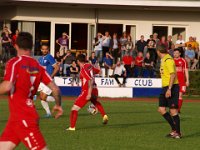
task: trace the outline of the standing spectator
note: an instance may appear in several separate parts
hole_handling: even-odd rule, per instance
[[[72,77],[71,87],[72,86],[74,86],[74,82],[76,82],[76,85],[79,86],[79,69],[77,65],[75,59],[74,61],[73,59],[72,64],[70,68],[70,77]]]
[[[107,78],[108,76],[108,70],[113,68],[113,59],[112,54],[111,56],[109,52],[106,52],[106,56],[103,58],[103,62],[105,69],[105,74]]]
[[[109,52],[110,46],[110,42],[111,38],[108,31],[106,31],[105,34],[105,36],[103,36],[103,40],[102,44],[103,48],[103,57],[105,57],[106,53]]]
[[[199,42],[197,42],[197,38],[195,37],[193,37],[193,39],[196,44],[196,52],[195,50],[196,54],[196,58],[199,62],[199,63],[198,65],[200,69],[200,62],[199,59],[200,61],[200,55]]]
[[[191,70],[195,69],[198,62],[197,58],[196,60],[195,57],[195,52],[192,48],[192,46],[193,45],[189,44],[186,51],[185,52],[185,58],[188,64],[189,68],[193,69]],[[191,63],[193,63],[192,65],[191,67]]]
[[[144,55],[144,50],[147,45],[147,43],[144,39],[144,35],[141,35],[141,36],[140,40],[137,41],[136,46],[136,51],[138,52],[142,52]]]
[[[5,63],[10,57],[10,53],[11,43],[12,41],[10,35],[8,31],[4,32],[3,31],[1,42],[2,40],[2,59]]]
[[[89,61],[92,65],[96,65],[94,64],[98,63],[98,59],[95,55],[95,52],[92,52],[90,58],[89,56]]]
[[[184,57],[185,51],[185,41],[183,39],[182,35],[180,35],[179,34],[178,39],[176,42],[175,48],[179,48],[181,53],[181,57]]]
[[[169,49],[168,41],[167,41],[165,36],[162,36],[161,39],[157,45],[161,45],[165,46],[166,50],[170,50]]]
[[[72,55],[70,50],[67,50],[67,52],[65,56],[63,58],[64,65],[63,68],[63,72],[64,76],[70,75],[69,74],[69,67],[70,67],[73,60],[75,60],[74,56]]]
[[[103,43],[102,34],[100,33],[98,33],[96,38],[95,38],[93,42],[95,54],[98,59],[98,62],[102,63],[102,41]]]
[[[190,44],[192,48],[194,50],[196,50],[196,43],[194,41],[192,36],[190,36],[189,39],[189,41],[185,43],[185,45],[187,48]]]
[[[157,45],[160,41],[158,37],[158,34],[156,33],[153,34],[153,39],[155,40],[156,44]]]
[[[125,87],[126,79],[126,70],[123,64],[121,64],[120,60],[118,60],[115,66],[114,71],[114,77],[120,88],[121,86]],[[118,78],[120,77],[123,77],[123,83],[121,84]]]
[[[134,60],[132,56],[131,57],[129,53],[126,53],[122,59],[123,61],[124,66],[126,70],[127,77],[133,77],[133,69],[132,69],[134,65]]]
[[[175,45],[173,43],[171,46],[171,49],[169,49],[169,53],[171,57],[174,57],[174,53]]]
[[[65,54],[68,49],[69,37],[66,32],[63,32],[62,35],[63,36],[56,40],[56,42],[59,46],[60,44],[60,48],[59,51],[61,56]]]
[[[172,37],[173,36],[169,35],[167,40],[168,44],[168,49],[171,49],[172,43],[173,45]]]
[[[147,40],[147,45],[148,43],[147,47],[148,51],[150,54],[151,59],[155,62],[156,60],[156,42],[153,38],[153,35],[150,35],[150,39]]]
[[[15,33],[12,38],[12,45],[15,47],[17,36],[18,38],[19,31],[20,30],[16,29]]]
[[[125,44],[127,41],[127,35],[126,31],[122,33],[124,34],[123,35],[120,39],[120,43],[121,47],[120,51],[121,53],[121,57],[122,59],[125,54],[126,50]]]
[[[143,67],[142,69],[143,59],[143,53],[141,52],[139,52],[138,55],[135,60],[135,72],[134,70],[135,75],[133,76],[138,77],[142,77]]]
[[[114,59],[113,58],[114,62],[112,63],[116,64],[119,57],[119,45],[118,47],[119,43],[117,37],[117,33],[114,33],[113,35],[113,39],[111,41],[111,53]]]
[[[144,65],[144,73],[143,77],[148,77],[152,78],[153,76],[153,67],[154,63],[152,59],[151,61],[150,54],[148,51],[146,54],[146,56],[143,63]]]
[[[60,56],[60,52],[57,52],[55,57],[54,57],[56,61],[57,65],[58,63],[59,69],[59,75],[61,76],[64,74],[62,73],[63,67],[63,56]]]
[[[125,43],[126,53],[124,54],[129,53],[132,57],[132,52],[134,48],[133,42],[131,37],[129,34],[127,37],[127,42]],[[122,58],[123,58],[123,57],[122,56]]]
[[[195,37],[193,37],[193,40],[195,44],[196,50],[197,51],[199,51],[199,42],[197,42],[197,38]]]

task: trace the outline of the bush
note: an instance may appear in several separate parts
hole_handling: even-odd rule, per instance
[[[189,72],[190,86],[188,87],[187,94],[190,95],[200,95],[200,71],[191,71]]]

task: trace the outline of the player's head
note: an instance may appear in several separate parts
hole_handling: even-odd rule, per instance
[[[41,47],[41,51],[43,55],[47,55],[49,52],[49,46],[46,44],[42,44]]]
[[[156,49],[157,51],[158,56],[161,58],[162,58],[162,56],[168,53],[166,47],[163,45],[158,45]]]
[[[81,63],[86,63],[87,59],[86,61],[86,55],[82,54],[79,54],[77,57],[77,62],[80,66]]]
[[[17,40],[16,38],[16,43],[15,47],[17,51],[22,50],[27,51],[31,51],[33,46],[33,38],[31,34],[27,32],[20,32],[18,35]]]
[[[177,49],[174,49],[174,58],[180,58],[181,54],[181,52],[179,48],[175,48]]]

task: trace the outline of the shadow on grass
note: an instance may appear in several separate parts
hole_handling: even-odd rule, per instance
[[[186,135],[183,135],[184,140],[186,138],[191,138],[200,137],[200,131]]]

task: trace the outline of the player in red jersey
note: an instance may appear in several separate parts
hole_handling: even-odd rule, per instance
[[[180,88],[179,93],[179,95],[178,110],[180,114],[180,112],[182,105],[183,101],[182,97],[183,95],[186,91],[186,86],[189,86],[189,78],[188,67],[187,63],[185,59],[180,57],[181,55],[181,53],[179,49],[175,49],[174,52],[174,59],[176,67],[177,75],[179,83]]]
[[[100,73],[100,69],[95,68],[94,66],[88,63],[86,63],[86,56],[82,54],[79,54],[77,58],[78,63],[81,69],[80,73],[80,77],[82,84],[82,89],[81,93],[75,102],[71,109],[70,120],[70,127],[65,130],[75,131],[75,127],[78,115],[78,111],[86,105],[88,101],[91,101],[95,106],[101,114],[103,118],[103,123],[106,124],[107,124],[108,120],[108,116],[105,113],[104,109],[99,101],[97,101],[98,92],[94,81],[93,74],[97,74]]]
[[[11,59],[7,63],[4,77],[4,81],[0,85],[0,95],[8,92],[9,100],[9,107],[10,115],[8,121],[4,130],[0,138],[0,150],[13,150],[21,141],[29,150],[47,150],[46,144],[44,139],[40,131],[39,126],[39,117],[35,108],[33,101],[33,96],[37,91],[38,87],[41,81],[48,86],[53,91],[53,95],[56,101],[56,105],[54,106],[53,111],[57,111],[56,118],[57,118],[61,115],[63,111],[61,105],[61,97],[59,88],[55,85],[51,78],[47,73],[43,67],[34,59],[30,57],[33,44],[33,39],[31,34],[26,32],[20,32],[17,38],[15,47],[17,51],[18,56]]]

